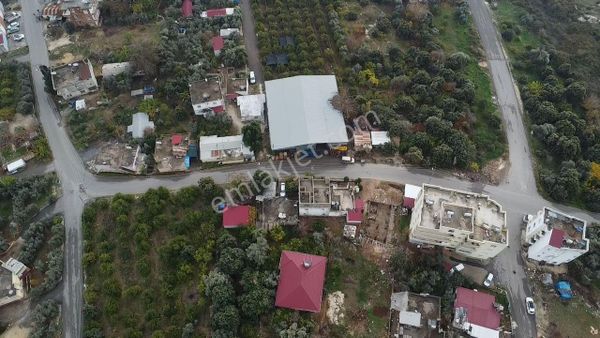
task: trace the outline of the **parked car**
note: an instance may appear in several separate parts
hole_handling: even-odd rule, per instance
[[[8,27],[7,29],[7,33],[10,34],[15,33],[19,31],[20,31],[20,27],[16,26],[18,27]]]
[[[490,287],[492,283],[494,275],[492,273],[488,273],[488,274],[483,283],[485,287]]]
[[[523,217],[523,223],[528,224],[533,218],[533,216],[529,214],[525,214]]]
[[[249,76],[249,80],[250,84],[255,84],[256,82],[255,72],[254,71],[250,71]]]
[[[5,21],[10,23],[20,18],[21,16],[21,14],[17,12],[9,12],[5,17]]]
[[[20,23],[18,22],[13,22],[9,24],[8,27],[8,28],[15,27],[20,27]]]
[[[458,272],[462,271],[464,269],[464,265],[461,263],[456,265],[451,269],[451,273]]]
[[[281,182],[280,185],[280,197],[285,197],[286,195],[286,187],[285,182]]]
[[[527,313],[531,315],[535,314],[535,305],[533,299],[530,297],[526,297],[526,299],[525,300]]]
[[[25,37],[25,35],[23,34],[14,34],[13,36],[13,40],[16,41],[22,41]]]
[[[342,156],[342,158],[341,158],[343,163],[351,164],[355,163],[355,159],[353,157],[347,156]]]

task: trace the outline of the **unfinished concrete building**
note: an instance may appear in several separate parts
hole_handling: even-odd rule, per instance
[[[335,217],[346,216],[349,211],[354,209],[354,201],[358,188],[354,182],[341,179],[329,178],[304,177],[299,179],[299,216],[328,216]]]
[[[416,199],[411,218],[409,239],[411,243],[440,246],[453,251],[468,258],[483,260],[492,258],[499,254],[508,244],[508,230],[506,224],[506,213],[499,204],[485,195],[461,191],[424,184],[423,188]]]

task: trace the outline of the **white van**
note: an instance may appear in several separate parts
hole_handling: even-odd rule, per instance
[[[19,159],[19,160],[7,164],[6,169],[9,175],[11,175],[15,174],[21,170],[21,169],[25,168],[26,164],[26,163],[23,159]]]
[[[354,163],[355,163],[355,159],[352,157],[348,156],[344,156],[340,159],[342,159],[342,162],[351,164]]]

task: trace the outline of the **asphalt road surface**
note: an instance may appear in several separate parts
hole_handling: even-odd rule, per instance
[[[41,7],[37,0],[21,1],[23,9],[23,23],[28,33],[33,80],[39,116],[54,157],[54,166],[60,178],[64,194],[62,200],[64,208],[67,233],[65,245],[65,270],[63,280],[63,326],[65,337],[81,337],[83,326],[82,314],[84,278],[81,264],[82,248],[81,217],[84,205],[87,199],[123,193],[130,194],[144,192],[150,188],[164,187],[175,189],[196,184],[201,177],[212,177],[219,183],[225,182],[233,175],[252,174],[258,167],[272,172],[275,176],[298,175],[309,173],[326,176],[376,178],[401,183],[421,184],[425,183],[488,194],[504,206],[508,213],[510,248],[505,250],[492,262],[498,281],[508,287],[512,304],[513,317],[518,325],[516,332],[517,337],[536,337],[534,317],[525,314],[524,299],[530,292],[519,256],[519,236],[522,214],[535,212],[545,205],[550,205],[584,219],[600,219],[600,215],[545,202],[536,191],[525,131],[521,118],[522,112],[514,84],[489,12],[483,3],[477,0],[470,0],[474,17],[490,62],[490,68],[508,135],[511,165],[506,181],[496,187],[459,179],[448,173],[426,169],[374,164],[358,165],[343,165],[339,160],[329,159],[315,160],[305,166],[286,162],[257,164],[253,163],[178,176],[142,177],[118,177],[94,176],[86,170],[80,157],[70,141],[44,90],[44,82],[38,67],[49,63],[47,50],[40,22],[36,21],[32,14]],[[254,30],[248,27],[248,1],[242,0],[245,36]],[[262,80],[259,71],[255,69],[258,79]]]
[[[254,71],[257,83],[263,84],[264,79],[262,69],[262,63],[260,59],[260,55],[258,46],[257,35],[255,29],[255,23],[251,7],[250,0],[242,0],[240,4],[242,15],[242,22],[243,36],[247,53],[248,62],[250,70]]]

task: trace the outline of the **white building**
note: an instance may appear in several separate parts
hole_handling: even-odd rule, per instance
[[[132,138],[144,138],[146,131],[152,132],[154,129],[154,122],[150,121],[148,114],[143,112],[139,112],[132,115],[132,124],[127,127],[127,132],[132,134]]]
[[[0,3],[0,52],[7,52],[8,50],[8,38],[5,24],[4,19],[4,8],[1,2]]]
[[[194,82],[189,84],[190,98],[195,115],[203,116],[205,117],[224,112],[225,108],[225,104],[222,91],[220,78],[216,77],[207,78],[203,81]]]
[[[299,190],[299,216],[321,216],[336,217],[347,216],[348,212],[355,209],[357,187],[354,181],[344,181],[344,179],[316,177],[301,177],[298,182]]]
[[[321,144],[327,144],[333,147],[348,144],[347,130],[342,113],[331,105],[331,99],[338,95],[338,89],[335,75],[300,75],[265,82],[267,109],[271,147],[273,151],[291,149]]]
[[[411,217],[409,239],[411,243],[440,246],[453,251],[468,258],[483,260],[493,258],[508,246],[508,229],[506,225],[506,213],[499,204],[485,195],[461,191],[424,184],[415,202]]]
[[[550,264],[557,265],[567,263],[586,253],[589,249],[589,240],[585,238],[586,222],[580,219],[570,216],[545,206],[544,209],[539,211],[527,224],[525,239],[529,245],[528,252],[528,258]]]
[[[203,162],[218,162],[223,164],[234,163],[238,163],[254,159],[254,154],[243,142],[243,136],[239,135],[220,137],[216,135],[209,136],[201,136],[199,142],[199,148],[200,152],[199,159]]]
[[[233,34],[239,34],[241,35],[240,29],[238,28],[223,28],[225,29],[220,29],[219,34],[222,37],[226,38]]]
[[[241,117],[242,122],[259,121],[263,121],[263,115],[265,103],[265,94],[256,94],[254,95],[249,95],[239,96],[235,99],[240,109]]]

